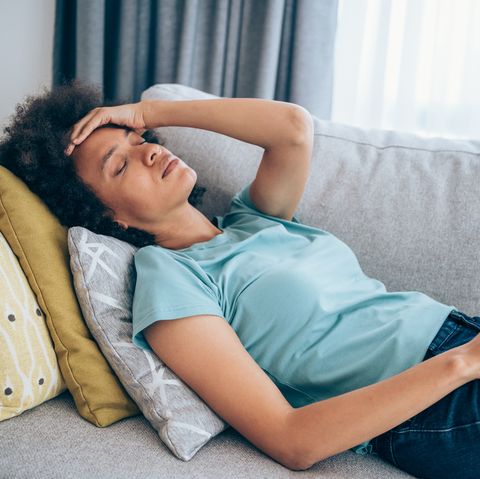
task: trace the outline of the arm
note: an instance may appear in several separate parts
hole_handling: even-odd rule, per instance
[[[290,426],[292,442],[296,448],[303,464],[302,469],[307,469],[317,462],[344,451],[373,438],[391,429],[424,410],[457,388],[474,379],[471,367],[467,367],[459,347],[433,357],[406,370],[399,374],[374,384],[325,400],[310,404],[294,410]]]
[[[468,366],[460,352],[463,347],[459,347],[425,361],[399,374],[375,384],[332,398],[295,409],[289,404],[276,386],[247,352],[235,332],[225,319],[214,315],[199,315],[171,320],[157,321],[143,331],[145,338],[159,358],[187,384],[222,418],[262,451],[289,469],[303,470],[320,461],[385,432],[425,409],[455,389],[475,378],[472,365]],[[476,344],[471,340],[470,347],[476,346],[478,358],[480,335]]]
[[[67,156],[96,128],[110,123],[120,125],[142,132],[146,129],[169,126],[181,126],[209,130],[235,138],[264,148],[264,154],[255,179],[252,183],[250,190],[251,197],[257,209],[266,214],[290,220],[293,215],[302,196],[308,178],[313,144],[313,119],[307,110],[296,104],[280,101],[251,98],[228,98],[224,99],[192,100],[144,100],[138,103],[109,107],[100,107],[92,110],[72,127],[70,142],[64,151]]]
[[[313,121],[309,112],[299,105],[278,101],[248,98],[174,101],[143,100],[143,117],[147,128],[154,128],[164,126],[185,126],[214,131],[237,139],[263,147],[265,150],[255,178],[250,189],[250,196],[257,209],[266,214],[289,220],[291,219],[303,194],[309,175],[313,143]]]
[[[223,98],[221,99],[186,100],[143,100],[137,103],[95,108],[73,125],[70,134],[70,141],[65,150],[65,155],[70,155],[76,145],[82,143],[94,129],[109,124],[115,124],[136,130],[140,135],[147,129],[170,126],[181,126],[209,130],[260,146],[267,150],[275,145],[300,144],[308,135],[305,130],[305,124],[313,122],[307,110],[297,104],[273,100],[250,98]]]
[[[272,381],[253,359],[246,350],[231,326],[224,318],[213,315],[198,315],[178,319],[157,321],[143,330],[144,337],[158,357],[187,384],[223,419],[256,446],[285,467],[295,469],[296,465],[291,454],[290,438],[287,430],[288,418],[293,409]]]
[[[203,129],[219,133],[268,149],[275,146],[300,142],[305,135],[304,127],[309,113],[301,106],[291,103],[272,100],[252,98],[226,98],[222,99],[186,100],[171,101],[159,100],[144,100],[140,103],[146,128],[154,128],[166,126],[179,126]]]

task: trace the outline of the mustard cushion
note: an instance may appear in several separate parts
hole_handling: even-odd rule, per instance
[[[126,392],[99,349],[85,324],[74,292],[72,276],[70,270],[66,228],[62,226],[37,195],[31,192],[23,182],[7,169],[0,165],[0,230],[18,259],[38,302],[46,317],[46,321],[63,378],[81,416],[97,426],[104,427],[124,418],[139,414],[139,409]]]
[[[0,421],[16,416],[62,393],[67,388],[61,375],[51,339],[40,308],[16,257],[11,250],[3,235],[0,232],[0,365]]]

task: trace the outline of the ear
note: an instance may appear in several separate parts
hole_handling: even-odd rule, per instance
[[[124,222],[120,220],[114,220],[122,229],[126,230],[128,227],[128,225]]]

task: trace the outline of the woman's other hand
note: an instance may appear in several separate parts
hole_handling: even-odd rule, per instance
[[[68,156],[73,152],[74,148],[85,140],[92,131],[101,126],[108,124],[114,124],[131,128],[141,135],[145,132],[146,128],[144,118],[142,102],[137,103],[127,104],[110,107],[98,107],[93,109],[73,126],[70,138],[70,142],[64,152]]]

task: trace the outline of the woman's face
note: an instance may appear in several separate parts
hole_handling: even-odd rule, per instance
[[[170,158],[178,158],[163,146],[147,142],[136,132],[128,129],[113,127],[101,127],[93,131],[80,145],[76,146],[72,154],[75,164],[76,171],[82,180],[92,188],[98,198],[115,213],[114,219],[125,227],[129,226],[151,231],[149,227],[160,224],[170,217],[174,219],[176,211],[184,207],[196,182],[197,176],[196,172],[181,160],[167,176],[161,177]]]

